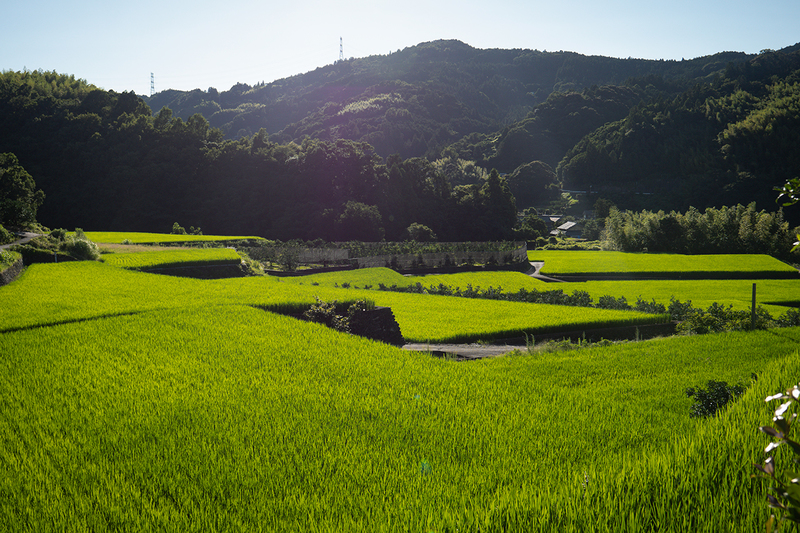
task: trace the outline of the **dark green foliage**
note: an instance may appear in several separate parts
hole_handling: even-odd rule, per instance
[[[662,314],[667,312],[667,308],[662,304],[656,303],[654,299],[649,302],[645,301],[639,296],[633,308],[634,310],[654,314]]]
[[[692,254],[699,253],[756,253],[767,254],[780,258],[789,258],[794,231],[790,231],[789,224],[785,221],[782,209],[776,212],[758,211],[754,202],[747,206],[739,205],[732,207],[708,208],[702,213],[693,208],[684,213],[660,211],[656,212],[644,211],[640,212],[622,211],[612,208],[609,215],[605,220],[605,238],[610,248],[628,252],[662,252]]]
[[[178,224],[178,222],[175,222],[172,227],[170,234],[187,235],[201,235],[203,234],[200,228],[195,228],[194,226],[190,226],[190,230],[188,231],[183,227]]]
[[[88,240],[82,229],[76,228],[74,235],[70,235],[63,229],[55,229],[48,235],[37,237],[27,244],[14,246],[13,250],[21,253],[25,264],[58,262],[71,260],[92,261],[99,259],[100,253],[96,244]]]
[[[172,234],[184,235],[188,235],[185,229],[176,222],[175,221],[170,232]]]
[[[214,234],[257,234],[280,240],[322,238],[330,240],[367,228],[375,234],[363,238],[402,240],[412,222],[426,226],[443,241],[511,238],[517,222],[511,208],[559,201],[558,186],[586,188],[626,208],[655,203],[666,209],[748,202],[788,178],[784,171],[796,156],[786,148],[793,143],[798,65],[793,51],[762,55],[724,54],[683,62],[624,60],[525,50],[477,50],[456,41],[440,41],[409,48],[393,55],[341,62],[292,79],[252,87],[240,84],[227,91],[168,91],[148,100],[154,112],[133,93],[106,92],[73,77],[44,72],[7,72],[0,75],[0,147],[14,154],[48,197],[36,214],[48,227],[82,225],[93,229],[159,232],[177,220],[190,220]],[[563,208],[590,210],[582,194],[560,200]],[[517,227],[517,237],[535,238],[524,226]],[[660,240],[677,226],[660,228]],[[595,237],[602,224],[587,229]],[[496,167],[497,178],[486,171]]]
[[[537,241],[550,233],[545,222],[540,217],[535,214],[530,214],[523,219],[514,229],[514,238],[518,240],[533,241]]]
[[[622,310],[631,309],[631,307],[624,296],[623,297],[615,298],[612,296],[605,295],[598,298],[597,306],[598,308],[614,310]]]
[[[678,332],[703,334],[729,331],[759,329],[765,329],[778,325],[771,315],[759,305],[756,309],[755,323],[753,324],[751,311],[733,309],[733,305],[725,306],[715,302],[706,309],[693,309],[684,315],[682,322],[677,327]],[[790,322],[792,317],[788,317],[784,322]]]
[[[338,301],[326,302],[316,298],[316,303],[311,306],[308,310],[303,313],[303,317],[307,320],[323,324],[335,330],[349,333],[350,330],[348,317],[340,315],[337,310]]]
[[[24,227],[35,222],[37,211],[43,202],[45,196],[42,190],[36,190],[36,185],[32,177],[22,166],[16,156],[12,153],[0,153],[0,225],[15,227]]]
[[[97,260],[100,255],[97,246],[93,243],[84,239],[68,239],[62,247],[62,250],[77,260]]]
[[[363,312],[374,308],[374,303],[361,300],[348,304],[341,304],[337,301],[327,302],[323,301],[317,297],[316,302],[308,310],[303,313],[303,318],[310,321],[320,323],[338,331],[349,333],[351,332],[351,321],[357,313]]]
[[[0,244],[4,244],[9,243],[14,241],[15,239],[14,235],[6,230],[1,223],[0,226]]]
[[[429,227],[415,222],[410,225],[406,230],[408,235],[409,240],[417,242],[433,242],[437,241],[437,236]]]
[[[756,57],[730,65],[723,75],[708,78],[679,93],[646,100],[631,108],[624,119],[607,123],[582,139],[570,149],[558,166],[557,173],[566,188],[591,189],[614,199],[618,205],[630,209],[688,209],[691,205],[700,208],[756,201],[761,209],[775,204],[771,192],[773,187],[795,177],[800,160],[796,147],[800,139],[800,56],[797,51],[775,52],[767,51]],[[643,82],[633,81],[635,87],[644,90]]]
[[[28,265],[36,263],[52,263],[73,260],[70,256],[63,252],[36,247],[29,244],[17,245],[12,248],[12,250],[21,254],[25,265]]]
[[[708,380],[706,388],[698,387],[687,388],[685,392],[688,397],[694,398],[695,402],[690,409],[690,417],[697,418],[704,418],[715,416],[718,411],[724,408],[727,404],[741,395],[745,390],[744,385],[729,385],[723,381]]]
[[[239,84],[226,91],[164,91],[145,100],[156,113],[166,106],[184,121],[199,112],[231,139],[255,134],[263,128],[273,142],[302,142],[304,135],[328,141],[344,139],[370,143],[383,158],[395,153],[404,158],[427,156],[471,133],[478,136],[497,130],[499,125],[524,120],[531,108],[546,101],[554,90],[568,96],[531,136],[552,128],[546,135],[567,149],[602,122],[624,117],[631,100],[638,101],[639,95],[631,88],[601,86],[622,84],[626,79],[656,74],[670,80],[684,78],[688,80],[723,69],[727,62],[745,60],[746,54],[728,53],[681,62],[589,57],[569,52],[542,52],[535,50],[481,50],[453,40],[423,43],[391,54],[341,61],[298,76],[255,86]],[[484,164],[508,173],[521,163],[538,159],[555,166],[562,155],[527,141],[523,125],[521,139],[513,140],[514,134],[502,145],[500,158]],[[658,85],[660,92],[675,92],[682,86],[652,79],[642,86]],[[545,156],[526,159],[524,154],[532,148]],[[463,151],[469,151],[474,142],[465,144]],[[464,160],[480,159],[468,153]],[[586,95],[576,93],[588,87]]]
[[[672,320],[678,321],[682,321],[689,317],[694,310],[690,301],[682,303],[673,297],[670,298],[670,303],[667,310],[670,315]]]
[[[341,241],[357,240],[364,241],[380,241],[384,238],[385,232],[383,227],[381,214],[376,206],[372,205],[368,205],[350,200],[345,205],[342,214],[336,219],[335,230],[336,240]]]

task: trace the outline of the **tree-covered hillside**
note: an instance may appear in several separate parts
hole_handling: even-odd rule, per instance
[[[150,108],[133,93],[106,92],[73,77],[47,72],[5,72],[0,77],[0,153],[13,153],[46,195],[38,214],[40,222],[52,227],[82,227],[87,229],[166,232],[177,221],[217,234],[239,235],[253,234],[282,239],[370,240],[403,239],[413,224],[429,227],[441,240],[492,240],[510,238],[516,221],[514,201],[505,179],[496,173],[481,173],[476,181],[454,186],[433,163],[421,158],[403,159],[396,155],[382,160],[370,145],[347,140],[325,141],[307,138],[301,143],[276,144],[263,132],[236,140],[224,140],[221,131],[210,127],[203,115],[195,114],[184,121],[164,107],[153,117]]]
[[[800,52],[793,48],[751,56],[731,52],[687,61],[657,61],[588,57],[573,53],[520,50],[478,50],[456,41],[437,41],[387,55],[342,61],[306,74],[253,87],[240,84],[227,91],[167,91],[145,100],[131,93],[106,92],[80,79],[50,72],[5,72],[0,75],[0,153],[13,154],[46,196],[37,213],[44,225],[105,230],[168,231],[176,221],[218,234],[256,234],[279,239],[404,239],[410,228],[448,240],[530,238],[532,226],[519,225],[510,213],[530,207],[571,208],[576,216],[603,197],[621,208],[679,210],[756,202],[759,209],[775,210],[773,187],[800,174],[796,149],[800,135]],[[564,197],[563,190],[573,191],[579,202]],[[793,225],[799,222],[794,211],[785,214]]]
[[[673,97],[661,97],[641,101],[622,119],[607,123],[582,139],[568,152],[556,169],[564,188],[589,189],[631,208],[686,209],[690,206],[729,205],[756,201],[761,208],[775,208],[773,188],[800,174],[800,66],[800,52],[766,52],[748,61],[729,65],[724,73],[705,83],[699,83]],[[642,90],[641,83],[633,87]]]
[[[264,128],[275,142],[301,142],[305,135],[324,140],[347,139],[370,143],[383,158],[396,153],[405,158],[436,155],[442,147],[473,133],[490,133],[523,118],[554,91],[571,92],[595,85],[617,85],[632,77],[657,76],[672,80],[702,80],[724,69],[728,63],[743,61],[749,57],[742,53],[728,52],[685,61],[662,61],[600,57],[560,51],[477,49],[458,41],[435,41],[414,46],[388,55],[346,60],[300,75],[252,87],[240,83],[228,90],[165,91],[144,99],[156,113],[165,105],[184,120],[195,113],[201,113],[230,139],[251,135]]]

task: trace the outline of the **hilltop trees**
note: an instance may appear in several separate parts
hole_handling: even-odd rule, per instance
[[[474,182],[468,185],[471,201],[463,203],[446,173],[426,159],[391,156],[384,161],[369,144],[343,139],[328,141],[306,138],[300,143],[275,144],[264,131],[236,140],[226,140],[202,115],[194,114],[183,120],[164,107],[154,117],[147,106],[133,94],[108,92],[51,74],[34,72],[0,74],[0,118],[9,128],[0,130],[0,149],[17,153],[4,159],[11,170],[3,176],[21,192],[3,194],[3,217],[9,224],[32,219],[37,207],[47,226],[158,232],[171,227],[176,219],[217,234],[256,234],[283,240],[323,238],[327,239],[400,240],[408,237],[408,227],[418,223],[442,240],[501,239],[510,235],[515,221],[514,199],[504,179],[495,172],[489,176],[466,161],[463,167]],[[21,165],[35,169],[37,184],[49,195],[46,203]]]
[[[441,241],[509,238],[540,233],[530,220],[518,223],[516,209],[589,203],[602,196],[622,209],[672,212],[757,202],[758,210],[772,202],[771,187],[796,175],[800,51],[772,52],[758,56],[726,54],[684,62],[630,61],[531,51],[478,51],[461,43],[445,41],[418,46],[390,56],[344,62],[278,83],[235,87],[228,91],[173,91],[148,100],[160,109],[154,116],[143,100],[132,93],[106,92],[75,78],[46,72],[0,73],[0,152],[14,153],[48,198],[29,201],[46,225],[113,230],[163,231],[177,219],[212,233],[257,234],[281,240],[326,238],[409,238],[409,227],[424,227]],[[661,249],[667,236],[688,229],[683,216],[661,215],[642,247]],[[779,231],[783,222],[760,219],[748,223],[760,232],[769,227]],[[158,104],[163,96],[179,107],[175,112]],[[748,231],[736,226],[746,248]],[[687,251],[698,240],[686,236]]]

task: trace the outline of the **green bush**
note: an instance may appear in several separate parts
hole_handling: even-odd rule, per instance
[[[95,260],[99,259],[100,253],[96,244],[88,240],[75,237],[68,237],[66,241],[62,244],[61,249],[74,258],[78,260]]]
[[[756,309],[755,323],[753,323],[751,311],[735,310],[732,305],[725,306],[716,302],[706,310],[693,309],[687,314],[677,328],[679,332],[700,334],[742,330],[765,329],[778,325],[771,315],[759,305]],[[792,321],[791,315],[787,319],[787,323]]]
[[[1,271],[9,267],[21,257],[19,253],[4,250],[0,250],[0,271]]]
[[[14,235],[9,232],[1,225],[0,226],[0,244],[5,244],[11,242],[13,242],[14,238]]]
[[[690,417],[697,418],[705,418],[713,416],[730,402],[739,396],[745,391],[745,387],[741,385],[729,385],[723,381],[719,381],[709,380],[706,385],[706,389],[699,387],[686,388],[685,392],[687,396],[695,398],[695,402],[690,409]]]
[[[24,245],[15,245],[12,250],[21,254],[25,265],[30,265],[36,263],[51,263],[71,260],[71,257],[63,253],[59,254],[54,250],[40,248],[28,244]]]
[[[50,232],[50,237],[56,240],[64,242],[66,238],[68,233],[66,229],[60,228],[56,229],[55,229]]]

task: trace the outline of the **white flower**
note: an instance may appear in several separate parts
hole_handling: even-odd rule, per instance
[[[790,401],[783,403],[779,408],[775,410],[775,416],[779,417],[783,415],[791,404],[792,402],[793,401]]]

